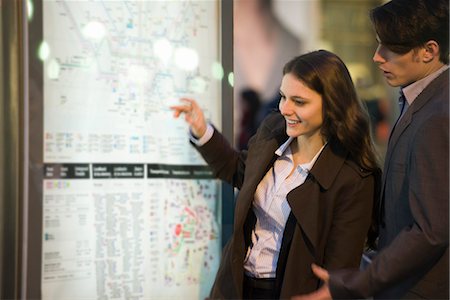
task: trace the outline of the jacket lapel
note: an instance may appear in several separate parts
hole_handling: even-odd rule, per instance
[[[274,153],[280,146],[283,143],[287,140],[284,127],[279,126],[271,131],[271,135],[255,141],[248,153],[249,160],[248,158],[246,165],[245,178],[246,183],[239,192],[239,197],[236,203],[236,216],[235,225],[239,228],[243,225],[249,209],[251,209],[254,194],[259,183],[271,167],[278,156]]]
[[[392,150],[398,142],[399,138],[401,135],[410,124],[412,119],[412,114],[415,112],[414,107],[415,102],[413,104],[405,113],[393,129],[389,142],[388,148],[386,153],[385,162],[386,173],[390,165],[390,161],[392,154]]]
[[[319,240],[318,233],[320,230],[320,222],[323,218],[320,206],[322,190],[327,190],[331,187],[344,163],[347,153],[332,144],[328,144],[323,150],[310,172],[305,182],[301,185],[290,192],[287,197],[291,209],[299,225],[309,241],[308,246],[312,247],[311,251],[315,252]]]
[[[233,277],[238,291],[242,291],[243,273],[242,265],[245,254],[245,240],[244,236],[245,228],[244,224],[251,209],[252,202],[254,198],[254,194],[259,183],[264,176],[273,164],[277,157],[275,153],[279,146],[288,139],[285,129],[285,122],[280,122],[280,118],[276,118],[274,123],[265,124],[266,128],[267,134],[263,135],[255,135],[259,140],[252,141],[247,157],[245,175],[245,183],[239,192],[235,208],[234,237],[232,266]]]
[[[405,113],[398,123],[393,129],[388,145],[387,151],[386,151],[382,183],[381,194],[383,198],[386,180],[385,179],[391,165],[390,161],[392,157],[395,147],[404,131],[408,128],[412,121],[413,115],[421,109],[425,104],[429,102],[432,97],[443,87],[438,87],[444,82],[449,80],[448,77],[450,71],[446,70],[428,85],[419,95]],[[384,199],[380,203],[380,209],[381,211]]]

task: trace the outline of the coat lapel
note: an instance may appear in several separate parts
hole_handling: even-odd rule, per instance
[[[414,102],[413,104],[405,113],[393,129],[393,131],[390,138],[388,148],[386,153],[385,162],[385,172],[387,172],[390,165],[390,162],[392,154],[392,149],[394,149],[399,139],[399,138],[409,125],[410,125],[412,118],[413,113],[415,112],[414,107]]]
[[[388,145],[387,151],[386,151],[383,175],[381,192],[382,198],[384,194],[385,184],[386,183],[385,179],[391,165],[390,161],[395,148],[401,136],[411,123],[414,114],[419,111],[425,104],[429,102],[436,93],[438,91],[443,87],[439,87],[444,82],[448,82],[449,78],[449,72],[450,71],[446,70],[428,85],[422,92],[414,101],[397,124],[393,129]],[[384,199],[380,203],[380,209],[381,211]]]
[[[239,192],[239,196],[236,205],[235,225],[239,228],[244,224],[248,211],[251,207],[254,194],[259,183],[271,167],[278,156],[274,153],[287,139],[284,126],[277,126],[270,130],[271,133],[264,138],[261,138],[253,143],[249,150],[248,157],[249,158],[246,163],[245,179],[246,183]]]
[[[287,197],[288,201],[293,213],[297,220],[308,241],[307,245],[311,247],[311,251],[315,252],[319,240],[318,233],[320,229],[320,221],[322,220],[320,204],[322,202],[321,191],[329,189],[337,177],[339,172],[344,164],[347,153],[332,144],[328,144],[323,150],[310,172],[305,182],[301,185],[290,192]]]
[[[245,183],[239,192],[235,208],[234,235],[232,267],[233,277],[238,291],[242,291],[243,273],[243,260],[245,255],[244,224],[249,213],[257,186],[261,180],[273,164],[277,156],[275,152],[287,139],[285,128],[285,122],[280,122],[280,118],[276,118],[274,123],[265,124],[267,134],[257,135],[257,140],[252,142],[247,157],[245,175]]]

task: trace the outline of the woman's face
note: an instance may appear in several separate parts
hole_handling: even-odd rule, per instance
[[[320,136],[320,130],[323,122],[322,111],[322,96],[315,91],[307,87],[305,84],[292,74],[289,73],[284,75],[281,83],[280,92],[281,99],[280,100],[279,107],[281,114],[285,117],[286,123],[286,131],[288,136],[293,137],[298,137],[302,136],[307,138],[316,136]]]

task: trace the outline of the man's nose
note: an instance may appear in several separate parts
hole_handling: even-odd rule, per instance
[[[385,60],[380,53],[380,49],[381,47],[379,44],[378,46],[374,53],[373,57],[373,61],[378,64],[380,64],[384,62],[385,62]]]

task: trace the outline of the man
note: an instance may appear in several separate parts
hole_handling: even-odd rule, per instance
[[[448,68],[449,52],[449,9],[447,0],[393,0],[372,10],[371,17],[379,44],[373,58],[390,86],[399,87],[406,100],[402,104],[402,112],[391,133],[386,154],[379,212],[379,229],[378,254],[365,270],[337,270],[329,272],[313,264],[313,272],[326,283],[316,292],[296,299],[365,298],[371,297],[385,299],[414,298],[449,299],[449,219],[449,72]]]

